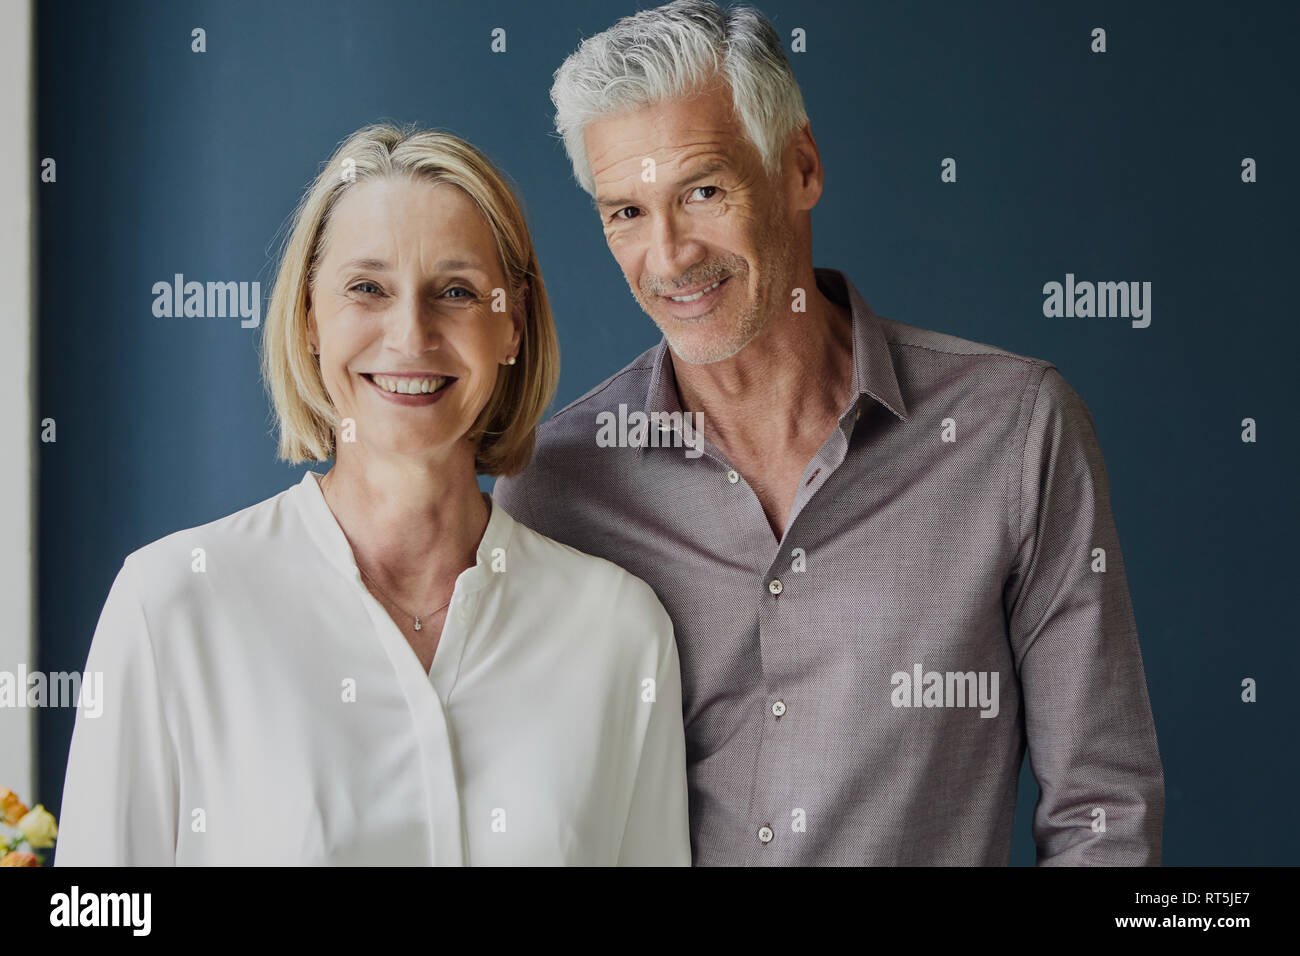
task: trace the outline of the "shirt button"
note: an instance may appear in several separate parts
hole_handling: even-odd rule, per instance
[[[739,481],[739,474],[734,469],[727,472],[727,478],[730,483],[734,484]]]
[[[767,825],[762,825],[758,831],[758,837],[761,843],[765,844],[770,843],[774,836],[774,833],[771,827]]]
[[[771,710],[775,717],[780,718],[786,713],[786,706],[783,700],[778,700],[771,705]]]
[[[782,593],[783,587],[782,582],[778,579],[774,579],[769,583],[768,588],[773,595],[778,595]]]

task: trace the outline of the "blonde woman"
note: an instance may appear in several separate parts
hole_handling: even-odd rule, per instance
[[[688,864],[690,860],[679,666],[670,621],[650,587],[612,564],[565,547],[517,523],[478,488],[476,474],[511,475],[524,466],[557,377],[557,345],[547,298],[523,215],[509,185],[477,149],[450,134],[383,126],[364,128],[343,143],[302,200],[282,257],[264,328],[263,371],[280,425],[279,456],[290,462],[335,460],[324,477],[312,471],[282,493],[221,520],[170,535],[129,555],[111,589],[92,642],[86,669],[103,672],[106,703],[98,720],[79,713],[70,751],[56,864]]]

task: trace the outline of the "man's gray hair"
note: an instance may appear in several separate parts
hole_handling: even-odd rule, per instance
[[[565,145],[577,181],[588,194],[595,195],[594,178],[585,151],[583,129],[591,119],[698,92],[714,73],[720,73],[729,84],[737,117],[759,153],[769,175],[776,174],[788,135],[808,122],[802,96],[775,28],[757,11],[748,7],[723,8],[711,0],[679,0],[620,19],[610,28],[583,41],[556,71],[551,96],[556,109],[555,126]]]

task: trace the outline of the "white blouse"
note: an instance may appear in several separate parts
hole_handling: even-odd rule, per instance
[[[363,584],[349,544],[323,497],[316,474],[309,471],[298,485],[228,517],[162,538],[128,555],[108,595],[89,652],[87,672],[102,672],[104,705],[98,718],[78,710],[63,795],[56,865],[514,865],[690,865],[679,662],[669,617],[649,586],[610,562],[573,550],[516,522],[495,503],[473,567],[459,574],[429,674],[389,615]]]

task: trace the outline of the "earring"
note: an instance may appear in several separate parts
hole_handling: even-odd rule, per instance
[[[512,365],[516,364],[516,356],[510,356],[507,361],[507,364]]]

